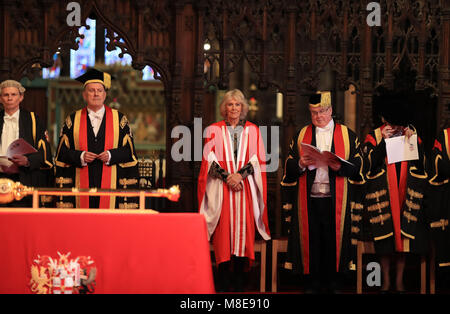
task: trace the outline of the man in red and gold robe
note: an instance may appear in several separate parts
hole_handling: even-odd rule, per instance
[[[328,292],[332,292],[336,289],[337,281],[337,273],[342,270],[348,269],[351,252],[350,229],[350,221],[349,178],[358,178],[362,177],[361,171],[362,159],[359,148],[360,144],[356,134],[344,125],[334,122],[332,115],[331,92],[319,92],[310,97],[309,102],[312,123],[302,128],[294,137],[291,143],[289,154],[286,160],[284,176],[281,183],[283,207],[285,211],[291,213],[286,216],[290,223],[288,250],[288,260],[285,264],[285,268],[310,275],[311,280],[307,291],[314,293],[320,292],[320,288],[325,288]],[[316,155],[307,152],[304,144],[308,144],[316,147],[322,154]],[[328,156],[327,160],[318,162],[324,151]]]
[[[105,105],[106,92],[111,86],[111,76],[107,73],[92,69],[76,79],[84,84],[83,97],[88,106],[73,113],[66,118],[61,134],[55,160],[56,168],[56,185],[60,187],[115,189],[138,188],[138,171],[137,160],[133,140],[127,117],[120,112]],[[138,205],[136,199],[110,196],[94,197],[62,197],[56,202],[57,207],[66,208],[111,208],[136,209]]]

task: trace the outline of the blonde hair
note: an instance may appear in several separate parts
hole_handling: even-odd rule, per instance
[[[220,104],[220,113],[223,118],[226,118],[226,104],[232,99],[233,99],[241,104],[242,108],[240,116],[240,120],[245,118],[247,114],[249,109],[249,105],[243,93],[238,89],[234,89],[225,93],[223,97],[222,101]]]
[[[24,94],[24,93],[26,90],[22,85],[20,82],[13,80],[6,80],[1,83],[0,84],[0,94],[3,88],[12,87],[13,87],[18,89],[20,94]]]

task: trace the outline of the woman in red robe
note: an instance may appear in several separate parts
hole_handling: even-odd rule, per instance
[[[220,105],[220,111],[225,120],[210,125],[206,130],[206,138],[198,185],[198,196],[200,212],[205,216],[208,229],[208,234],[212,241],[214,247],[216,262],[219,266],[219,277],[222,285],[219,290],[230,291],[228,290],[241,291],[245,288],[245,273],[254,258],[255,229],[265,241],[270,239],[267,211],[267,197],[265,165],[265,150],[263,140],[257,126],[245,119],[248,109],[248,104],[246,98],[240,90],[236,89],[226,92]]]

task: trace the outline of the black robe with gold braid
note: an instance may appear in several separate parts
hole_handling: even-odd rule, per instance
[[[108,189],[138,189],[138,170],[137,159],[133,139],[126,116],[120,112],[105,106],[105,114],[96,137],[85,108],[79,110],[67,117],[62,128],[55,160],[56,168],[56,187],[73,187],[84,188],[83,183],[90,188],[102,188],[105,180],[103,171],[106,170],[108,176],[107,183]],[[137,198],[126,198],[120,197],[107,199],[90,196],[87,204],[87,198],[79,197],[60,197],[57,201],[56,206],[62,208],[78,208],[83,207],[100,208],[138,209]],[[86,150],[98,154],[104,151],[105,141],[112,141],[114,147],[110,149],[111,157],[109,166],[104,165],[100,160],[95,160],[86,167],[82,167],[80,157],[83,150],[80,146],[82,134],[87,137]]]
[[[9,174],[1,173],[0,177],[4,177],[9,178],[15,181],[19,181],[26,186],[35,187],[52,187],[53,172],[53,168],[51,148],[47,136],[47,132],[39,118],[34,113],[21,108],[19,115],[19,138],[22,138],[39,151],[38,152],[27,155],[30,165],[29,167],[19,167],[19,174]],[[52,207],[50,204],[51,197],[41,196],[41,207]],[[0,137],[1,139],[3,128],[5,110],[0,110]],[[28,205],[31,205],[30,201]]]
[[[426,254],[428,249],[428,236],[424,213],[424,198],[426,189],[427,177],[424,165],[423,143],[418,137],[419,160],[405,161],[392,164],[387,163],[385,142],[382,136],[383,125],[367,135],[363,149],[368,167],[367,178],[367,192],[365,197],[364,212],[365,226],[369,228],[370,239],[374,241],[376,252],[382,254],[397,252],[410,252],[422,254]]]
[[[442,267],[446,266],[450,267],[450,227],[449,223],[450,219],[450,134],[450,127],[441,132],[435,142],[432,152],[432,156],[430,162],[429,179],[429,196],[427,200],[427,204],[426,211],[432,239],[435,248],[437,264]]]
[[[308,208],[311,208],[311,199],[310,194],[317,170],[306,170],[302,172],[299,166],[300,152],[300,142],[316,146],[315,126],[311,124],[301,129],[294,137],[290,145],[290,151],[285,163],[284,175],[281,183],[283,216],[288,226],[288,252],[285,267],[299,273],[309,274],[311,261],[310,257],[309,240]],[[352,194],[349,178],[355,179],[354,183],[363,182],[362,167],[362,157],[360,151],[360,143],[355,133],[343,125],[335,123],[331,151],[354,165],[341,162],[341,169],[336,172],[329,168],[329,173],[330,190],[335,211],[336,223],[336,271],[348,270],[351,266],[351,260],[354,256],[354,248],[351,244],[351,211],[350,207]]]

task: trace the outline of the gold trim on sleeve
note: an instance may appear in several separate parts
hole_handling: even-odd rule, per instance
[[[417,222],[418,218],[417,220],[417,217],[416,217],[409,212],[407,211],[403,211],[403,215],[406,219],[407,217],[407,221],[409,224],[411,220],[412,221]]]
[[[30,112],[31,117],[32,121],[32,129],[33,143],[35,147],[36,145],[36,121],[34,112]]]
[[[408,187],[407,189],[407,193],[412,197],[416,198],[421,199],[423,198],[423,194],[419,192],[415,191],[412,189]]]
[[[382,236],[376,237],[374,237],[374,241],[377,241],[385,239],[390,237],[393,236],[393,232],[390,233]]]
[[[389,205],[389,201],[383,201],[385,202],[377,203],[376,203],[372,205],[367,207],[367,209],[369,212],[373,211],[377,211],[378,209],[379,213],[383,212],[381,210],[388,207]]]
[[[415,239],[415,237],[414,236],[409,234],[402,230],[401,229],[401,234],[406,237],[411,239]]]
[[[445,229],[449,224],[449,220],[447,219],[440,219],[439,221],[431,222],[430,225],[431,228],[442,228],[443,232]]]
[[[138,160],[136,159],[132,143],[130,138],[128,134],[127,133],[124,137],[123,142],[123,146],[124,146],[128,143],[130,147],[131,153],[133,159],[134,160],[126,163],[119,163],[119,166],[123,168],[126,168],[134,166],[138,163]]]
[[[385,213],[387,214],[381,214],[375,217],[370,219],[370,223],[372,224],[379,223],[382,225],[384,225],[384,222],[390,219],[391,218],[391,214],[389,213]]]
[[[55,180],[56,184],[60,184],[61,186],[59,187],[62,187],[63,184],[71,184],[73,183],[73,179],[69,177],[69,178],[62,177],[59,177],[55,178]]]
[[[385,189],[382,190],[367,194],[366,197],[366,199],[376,199],[377,202],[379,202],[379,198],[387,194],[387,190]]]
[[[407,199],[405,200],[406,208],[407,206],[410,212],[412,209],[416,210],[420,210],[420,205],[413,202]]]

